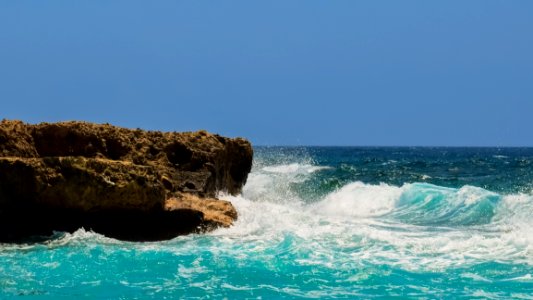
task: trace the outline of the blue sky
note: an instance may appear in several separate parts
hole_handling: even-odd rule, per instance
[[[225,135],[248,137],[254,144],[269,145],[436,145],[459,146],[533,146],[533,1],[241,1],[8,1],[0,2],[0,117],[30,122],[80,120],[111,123],[127,127],[178,131],[204,129]]]

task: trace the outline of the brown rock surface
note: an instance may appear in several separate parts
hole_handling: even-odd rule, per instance
[[[0,241],[16,240],[35,235],[46,235],[54,231],[72,231],[82,227],[117,238],[131,240],[154,240],[171,238],[177,235],[231,225],[238,215],[231,203],[215,199],[217,192],[224,191],[233,194],[239,193],[251,168],[253,152],[249,142],[240,138],[231,139],[203,131],[182,133],[133,130],[113,126],[79,122],[47,123],[31,125],[18,121],[3,120],[0,124]]]

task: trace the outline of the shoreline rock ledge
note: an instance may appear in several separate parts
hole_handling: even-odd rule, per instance
[[[106,124],[96,124],[76,121],[31,125],[20,121],[4,120],[0,122],[0,242],[17,242],[52,235],[54,231],[74,232],[82,227],[120,240],[147,241],[170,239],[180,235],[211,230],[220,226],[230,226],[237,217],[237,212],[230,202],[216,199],[217,192],[223,191],[234,195],[240,193],[252,166],[253,151],[250,142],[241,138],[228,138],[202,131],[177,133],[126,129]]]

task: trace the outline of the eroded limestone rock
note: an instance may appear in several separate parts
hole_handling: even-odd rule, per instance
[[[133,130],[113,126],[79,122],[46,123],[31,125],[18,121],[3,120],[0,124],[0,240],[15,240],[35,235],[46,235],[54,231],[72,231],[82,227],[114,237],[130,240],[154,240],[171,238],[177,235],[229,225],[238,217],[231,203],[215,199],[217,192],[225,191],[231,194],[239,194],[251,168],[253,151],[249,142],[240,138],[233,139],[211,134],[204,131],[182,133]]]

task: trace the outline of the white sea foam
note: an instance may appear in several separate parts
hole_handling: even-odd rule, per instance
[[[530,232],[533,221],[530,217],[533,213],[533,197],[529,195],[517,195],[501,196],[477,187],[467,186],[460,189],[445,188],[426,184],[407,184],[400,187],[385,184],[373,185],[356,182],[350,183],[327,195],[318,203],[307,203],[290,191],[291,180],[306,180],[306,176],[312,176],[312,172],[302,170],[318,170],[307,166],[293,165],[258,168],[254,170],[241,196],[220,195],[225,199],[232,201],[239,213],[239,219],[232,228],[215,230],[212,235],[223,239],[253,240],[256,250],[266,249],[276,244],[283,244],[288,236],[296,239],[298,251],[307,254],[294,261],[303,265],[319,265],[332,268],[353,268],[364,261],[377,264],[388,264],[410,270],[426,269],[443,270],[452,267],[462,267],[485,261],[511,261],[533,265],[533,238]],[[398,212],[405,209],[405,197],[421,192],[428,192],[418,203],[408,203],[416,208],[417,218],[431,218],[440,217],[444,220],[441,226],[425,226],[419,222],[396,218]],[[487,219],[487,223],[461,225],[461,221],[468,217],[477,217],[476,212]],[[443,215],[435,215],[436,211],[427,203],[438,200],[445,201]],[[303,178],[294,175],[303,174]],[[456,226],[453,220],[459,220]],[[494,215],[485,216],[489,212]]]
[[[328,169],[331,167],[323,166],[316,166],[309,164],[290,163],[290,164],[267,166],[263,167],[262,170],[268,172],[272,173],[291,174],[307,174],[326,169]]]
[[[57,247],[68,245],[85,245],[88,243],[95,244],[114,245],[124,243],[120,241],[89,230],[85,230],[84,228],[81,228],[72,233],[63,232],[59,232],[55,233],[55,238],[50,240],[44,244],[49,248]]]
[[[486,198],[489,193],[492,196],[496,196],[496,194],[483,189],[478,187],[470,186],[464,186],[457,191],[457,197],[458,201],[467,206],[473,205],[480,202],[481,201]]]
[[[10,244],[12,243],[4,244],[0,244],[0,251],[8,251],[17,250],[31,251],[37,249],[42,249],[43,247],[51,249],[67,246],[83,246],[90,245],[114,245],[123,244],[124,242],[111,238],[105,236],[83,228],[81,228],[72,233],[64,232],[55,232],[51,238],[43,243],[32,243]]]
[[[268,166],[256,166],[251,174],[249,174],[246,186],[244,188],[243,195],[248,199],[261,199],[261,201],[267,201],[281,203],[299,202],[298,195],[291,189],[291,184],[304,182],[314,173],[323,170],[330,169],[330,167],[324,166],[316,166],[305,162],[301,163],[280,164]]]
[[[523,276],[516,277],[508,279],[508,281],[512,281],[527,282],[533,282],[533,277],[530,273],[527,274]]]
[[[361,182],[355,182],[344,186],[341,189],[330,194],[322,201],[312,207],[318,214],[328,214],[334,216],[365,217],[371,217],[380,216],[390,212],[393,210],[402,192],[402,188],[392,186],[384,184],[378,185],[368,185]]]

